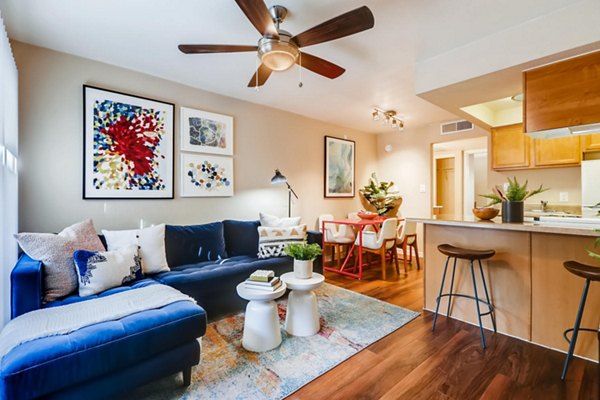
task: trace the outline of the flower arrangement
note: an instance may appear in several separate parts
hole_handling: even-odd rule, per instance
[[[285,254],[292,257],[297,260],[308,260],[310,261],[315,259],[322,254],[322,250],[319,244],[313,243],[314,244],[309,244],[305,242],[300,243],[291,243],[286,246],[284,250]]]
[[[377,177],[376,173],[372,173],[368,185],[359,190],[359,191],[364,197],[377,211],[378,215],[383,215],[394,208],[395,202],[401,198],[398,192],[390,189],[395,185],[392,181],[389,182],[379,181]]]
[[[529,191],[527,189],[528,183],[527,179],[523,185],[518,182],[516,177],[510,178],[509,176],[508,181],[508,187],[505,193],[497,184],[492,190],[492,194],[478,195],[490,200],[488,207],[503,202],[501,201],[522,202],[533,196],[549,190],[549,188],[543,188],[542,184],[536,189]]]

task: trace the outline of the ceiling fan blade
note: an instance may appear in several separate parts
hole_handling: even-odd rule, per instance
[[[296,42],[299,47],[303,47],[325,42],[337,39],[357,33],[374,27],[374,18],[372,13],[367,6],[363,6],[336,17],[314,27],[292,38]]]
[[[253,51],[257,51],[257,46],[235,45],[198,45],[182,44],[178,46],[180,51],[186,54],[197,54],[218,53],[241,52]]]
[[[296,63],[309,70],[318,74],[326,77],[331,79],[335,79],[344,73],[345,69],[337,65],[325,60],[315,56],[302,52],[301,56],[296,61]]]
[[[270,76],[272,72],[273,71],[263,64],[261,64],[251,79],[248,84],[248,87],[257,87],[264,85],[264,84]]]
[[[269,36],[278,40],[279,36],[272,18],[266,5],[263,0],[235,0],[238,5],[250,21],[262,36]]]

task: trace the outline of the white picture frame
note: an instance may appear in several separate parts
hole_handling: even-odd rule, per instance
[[[233,131],[234,127],[233,122],[233,117],[180,106],[180,150],[189,152],[214,154],[219,155],[233,155]]]
[[[234,193],[234,171],[233,158],[229,157],[199,154],[180,153],[180,197],[231,197]]]

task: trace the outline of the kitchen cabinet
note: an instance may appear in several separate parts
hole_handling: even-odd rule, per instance
[[[523,133],[523,128],[522,124],[516,124],[500,127],[492,128],[491,132],[492,152],[492,168],[497,170],[504,169],[522,169],[530,167],[530,147],[531,139]]]
[[[524,117],[525,131],[529,132],[596,123],[600,122],[600,51],[591,53],[550,64],[523,72],[524,92]]]
[[[585,152],[596,151],[600,151],[600,134],[593,134],[591,135],[587,135],[581,136],[581,141],[582,151]]]
[[[576,136],[551,139],[532,139],[523,132],[523,123],[492,128],[491,135],[492,169],[497,170],[507,170],[577,166],[581,163],[582,146],[580,137]],[[600,147],[600,135],[598,135],[596,146]]]
[[[534,162],[534,166],[537,167],[564,166],[576,166],[581,164],[581,151],[580,138],[576,136],[568,137],[549,139],[534,139],[534,146],[535,151]]]

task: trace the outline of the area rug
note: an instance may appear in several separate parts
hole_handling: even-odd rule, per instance
[[[276,349],[262,353],[248,352],[241,346],[244,312],[209,324],[206,334],[202,340],[202,362],[192,371],[192,384],[187,388],[181,387],[181,374],[172,376],[135,390],[134,398],[165,399],[280,399],[292,393],[369,345],[398,329],[418,316],[418,313],[328,284],[316,290],[321,318],[321,329],[316,335],[308,337],[296,337],[289,335],[282,329],[282,344]],[[283,326],[286,310],[286,299],[278,301],[279,318]]]

